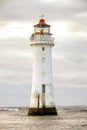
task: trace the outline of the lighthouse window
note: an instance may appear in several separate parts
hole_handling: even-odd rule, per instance
[[[35,32],[40,32],[40,29],[39,28],[35,28]]]
[[[47,33],[48,33],[48,28],[44,28],[44,32]]]
[[[45,93],[45,84],[42,84],[42,93]]]
[[[42,51],[46,50],[45,49],[45,47],[42,47]]]
[[[42,62],[45,62],[45,59],[46,58],[42,57]]]

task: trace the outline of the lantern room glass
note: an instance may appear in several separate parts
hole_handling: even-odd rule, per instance
[[[50,33],[50,27],[43,28],[39,27],[35,27],[34,31],[35,29],[35,33]]]

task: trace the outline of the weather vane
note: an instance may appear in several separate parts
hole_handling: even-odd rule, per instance
[[[42,20],[44,18],[44,14],[43,13],[40,17]]]

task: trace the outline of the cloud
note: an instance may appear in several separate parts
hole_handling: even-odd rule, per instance
[[[65,86],[68,87],[83,87],[87,88],[87,78],[86,80],[87,74],[87,47],[85,46],[87,46],[86,42],[87,44],[87,39],[85,39],[80,37],[72,36],[74,37],[69,37],[69,39],[64,39],[57,44],[56,45],[53,49],[53,68],[54,82],[56,87],[61,87],[59,86],[63,87]]]
[[[64,17],[64,19],[70,17],[72,17],[72,15],[78,12],[82,12],[86,10],[87,10],[86,5],[85,3],[81,4],[81,2],[77,1],[78,2],[73,2],[73,0],[69,1],[70,0],[63,1],[65,0],[59,1],[61,0],[55,1],[51,1],[47,3],[48,2],[37,0],[31,0],[33,1],[25,0],[27,1],[23,0],[18,0],[20,1],[14,0],[16,1],[12,0],[7,0],[6,4],[5,1],[2,6],[1,4],[0,11],[0,15],[2,20],[7,19],[7,20],[10,19],[15,19],[24,20],[28,19],[26,20],[31,20],[31,21],[36,17],[44,13],[45,14],[49,17],[49,19],[53,20],[53,19],[57,20],[61,18],[63,19]],[[39,9],[38,7],[39,5]]]
[[[40,15],[43,14],[44,14],[47,19],[48,16],[48,21],[56,21],[57,23],[63,21],[69,23],[67,24],[71,24],[71,31],[78,32],[82,31],[83,33],[85,32],[86,34],[87,30],[87,19],[86,15],[87,11],[87,7],[85,3],[85,0],[84,1],[80,0],[72,1],[74,0],[69,0],[63,1],[65,0],[59,1],[61,0],[53,1],[47,1],[49,2],[37,0],[31,0],[33,1],[26,0],[26,2],[23,0],[18,0],[20,1],[14,0],[6,0],[8,1],[4,1],[3,4],[0,5],[0,18],[2,22],[0,22],[1,27],[4,24],[2,23],[6,24],[5,20],[8,24],[9,22],[9,20],[15,22],[15,20],[20,21],[22,21],[21,20],[25,22],[25,24],[31,23],[33,21],[35,23],[37,19],[38,16],[38,19]],[[38,7],[39,4],[39,9]],[[10,33],[9,35],[11,35]]]
[[[72,88],[63,87],[63,89],[61,86],[59,89],[58,87],[55,91],[55,96],[56,94],[55,98],[56,96],[55,100],[56,98],[56,104],[60,105],[64,105],[62,106],[67,105],[85,105],[83,104],[87,105],[87,101],[86,100],[87,96],[87,92],[86,88],[79,88],[79,90],[77,86],[77,88],[70,87]]]
[[[33,27],[32,29],[32,25],[28,22],[23,22],[15,21],[16,20],[12,21],[6,22],[0,25],[0,39],[11,38],[17,38],[15,39],[20,38],[26,38],[24,37],[28,38],[29,36],[30,31],[32,31]]]
[[[83,12],[75,14],[75,17],[79,19],[86,19],[87,17],[87,11],[85,12]]]

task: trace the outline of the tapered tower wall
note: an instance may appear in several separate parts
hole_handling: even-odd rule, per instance
[[[31,38],[31,43],[33,55],[33,71],[32,86],[31,97],[29,110],[28,115],[57,115],[56,108],[55,109],[54,94],[53,86],[52,69],[52,47],[54,44],[54,40],[51,36],[50,33],[44,33],[40,32],[42,33],[34,33]],[[49,25],[46,24],[46,26],[44,25],[46,28],[47,30],[47,25],[49,28]],[[39,28],[40,27],[42,27],[38,25],[34,25]],[[45,24],[44,22],[42,25]]]

